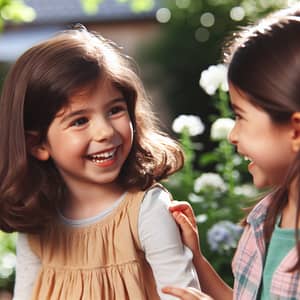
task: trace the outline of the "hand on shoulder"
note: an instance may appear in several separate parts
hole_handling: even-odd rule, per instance
[[[198,230],[195,216],[193,210],[191,206],[188,202],[182,201],[172,201],[171,205],[168,210],[171,212],[173,217],[178,225],[180,226],[182,239],[185,245],[189,247],[193,251],[194,256],[199,255],[200,251],[199,238]]]

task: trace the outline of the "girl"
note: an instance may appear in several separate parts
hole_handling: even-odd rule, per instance
[[[231,103],[236,116],[236,123],[228,139],[236,146],[238,152],[249,160],[248,168],[253,177],[253,182],[258,188],[271,187],[271,192],[253,208],[244,221],[245,228],[232,263],[234,278],[233,291],[222,281],[202,255],[197,242],[196,226],[191,208],[185,204],[172,208],[175,218],[182,228],[188,245],[192,248],[195,254],[195,262],[202,289],[207,295],[192,289],[166,288],[165,291],[182,299],[213,299],[300,299],[300,243],[299,239],[300,211],[300,97],[300,4],[292,8],[280,11],[264,19],[255,26],[244,31],[234,41],[227,57],[229,64],[228,74]]]
[[[183,165],[183,155],[177,143],[158,130],[149,107],[141,81],[131,67],[130,61],[114,44],[80,27],[63,32],[25,52],[17,61],[7,76],[3,89],[0,105],[1,158],[0,167],[0,228],[6,232],[21,231],[17,245],[17,261],[14,299],[62,300],[127,299],[175,299],[161,293],[161,286],[175,282],[183,286],[199,286],[193,271],[191,252],[182,245],[177,227],[168,211],[169,195],[162,187],[155,183],[176,171]]]

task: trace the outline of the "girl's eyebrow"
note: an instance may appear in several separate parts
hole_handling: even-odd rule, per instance
[[[78,110],[72,111],[71,112],[67,114],[61,119],[60,123],[63,123],[77,116],[80,116],[89,112],[91,110],[87,109],[82,109]]]
[[[232,110],[236,112],[236,111],[243,112],[241,113],[245,112],[242,108],[235,104],[230,102],[230,106]]]
[[[124,97],[120,97],[118,98],[112,99],[112,100],[108,102],[108,106],[109,105],[115,104],[121,102],[122,103],[126,102],[125,103],[127,102]]]
[[[122,104],[127,104],[127,100],[122,96],[121,96],[117,98],[115,98],[113,99],[108,101],[105,105],[107,108],[111,107],[115,105]]]

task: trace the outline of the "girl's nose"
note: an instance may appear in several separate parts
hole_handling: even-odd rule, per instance
[[[94,122],[93,131],[93,139],[97,141],[102,141],[107,140],[113,137],[115,132],[114,128],[111,123],[107,120],[103,118],[100,119]]]
[[[235,125],[229,133],[228,136],[228,141],[233,144],[236,145],[238,140],[237,137],[236,127]]]

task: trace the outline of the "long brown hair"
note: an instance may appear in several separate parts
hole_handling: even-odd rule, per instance
[[[282,10],[268,16],[254,25],[247,28],[236,34],[235,38],[227,46],[227,51],[225,51],[225,60],[229,65],[228,76],[228,80],[234,84],[242,93],[247,95],[249,100],[255,105],[263,109],[270,117],[274,123],[282,124],[291,122],[291,117],[294,112],[300,111],[300,6],[299,4],[291,8]],[[264,234],[266,242],[269,242],[274,228],[277,216],[280,214],[287,203],[289,187],[293,181],[297,180],[298,187],[297,216],[298,221],[300,217],[300,154],[298,154],[288,171],[287,175],[280,186],[274,188],[272,192],[272,200],[267,212],[267,214],[264,224]],[[295,227],[297,244],[298,258],[293,270],[300,268],[300,244],[298,236],[298,222],[296,222]]]
[[[165,178],[182,167],[183,163],[183,153],[178,143],[159,130],[158,124],[152,111],[143,86],[135,70],[133,61],[128,56],[124,55],[114,43],[81,27],[61,32],[52,38],[33,47],[24,53],[16,62],[6,77],[0,101],[0,151],[1,155],[0,166],[0,229],[9,232],[15,231],[26,232],[38,232],[51,221],[56,214],[57,203],[63,201],[65,185],[51,160],[45,162],[39,161],[29,154],[26,148],[26,132],[34,131],[39,133],[39,141],[42,142],[46,137],[49,126],[59,110],[66,106],[71,96],[82,89],[90,87],[97,81],[107,79],[122,92],[127,102],[130,116],[134,129],[134,139],[132,148],[119,176],[119,182],[127,189],[134,188],[145,189],[155,182]]]

